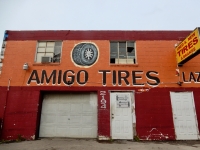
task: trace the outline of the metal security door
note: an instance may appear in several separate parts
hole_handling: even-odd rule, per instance
[[[112,93],[110,94],[111,106],[111,131],[112,139],[133,139],[133,127],[132,120],[131,97],[130,93]]]
[[[198,128],[196,116],[196,112],[193,97],[193,93],[191,92],[170,92],[172,106],[173,114],[173,118],[176,136],[176,139],[179,140],[194,140],[198,139],[198,132],[199,134]]]

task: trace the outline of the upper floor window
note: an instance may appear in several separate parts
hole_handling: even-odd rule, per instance
[[[40,41],[38,42],[36,58],[36,62],[43,63],[48,63],[52,62],[53,63],[58,62],[59,64],[60,60],[61,54],[62,41]]]
[[[113,64],[134,64],[136,63],[135,50],[135,42],[133,41],[111,41],[110,44],[110,63]]]

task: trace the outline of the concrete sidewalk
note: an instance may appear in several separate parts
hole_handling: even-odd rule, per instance
[[[132,141],[119,140],[111,142],[99,142],[93,139],[78,139],[58,138],[44,138],[40,140],[30,141],[26,141],[10,143],[6,143],[0,144],[0,150],[134,150],[178,150],[199,150],[200,148],[200,141],[166,141],[162,142],[158,141],[142,141],[138,142]]]

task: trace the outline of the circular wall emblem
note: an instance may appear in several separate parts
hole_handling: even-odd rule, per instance
[[[74,62],[78,65],[85,66],[89,66],[95,63],[97,59],[98,55],[98,51],[95,45],[90,43],[81,43],[77,45],[76,45],[73,50],[72,53],[72,58]]]

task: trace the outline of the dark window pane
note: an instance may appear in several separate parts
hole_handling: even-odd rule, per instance
[[[110,58],[118,58],[118,42],[110,42]]]
[[[128,53],[132,53],[134,50],[134,48],[132,47],[127,47],[127,51]]]
[[[115,58],[111,58],[110,61],[110,63],[114,63],[115,65]]]
[[[127,47],[127,53],[128,51],[127,55],[130,56],[135,56],[135,51],[133,47]]]
[[[56,41],[55,44],[55,46],[61,46],[62,44],[62,42],[60,41]]]
[[[130,56],[135,56],[134,42],[127,42],[127,55]],[[130,57],[129,56],[129,58],[130,58]]]
[[[134,47],[134,42],[127,42],[127,47]]]
[[[61,53],[61,48],[62,47],[56,46],[54,48],[54,54],[56,55]]]
[[[53,60],[53,62],[60,62],[60,54],[56,55],[54,55]]]
[[[124,59],[126,59],[126,42],[119,42],[119,58]]]

